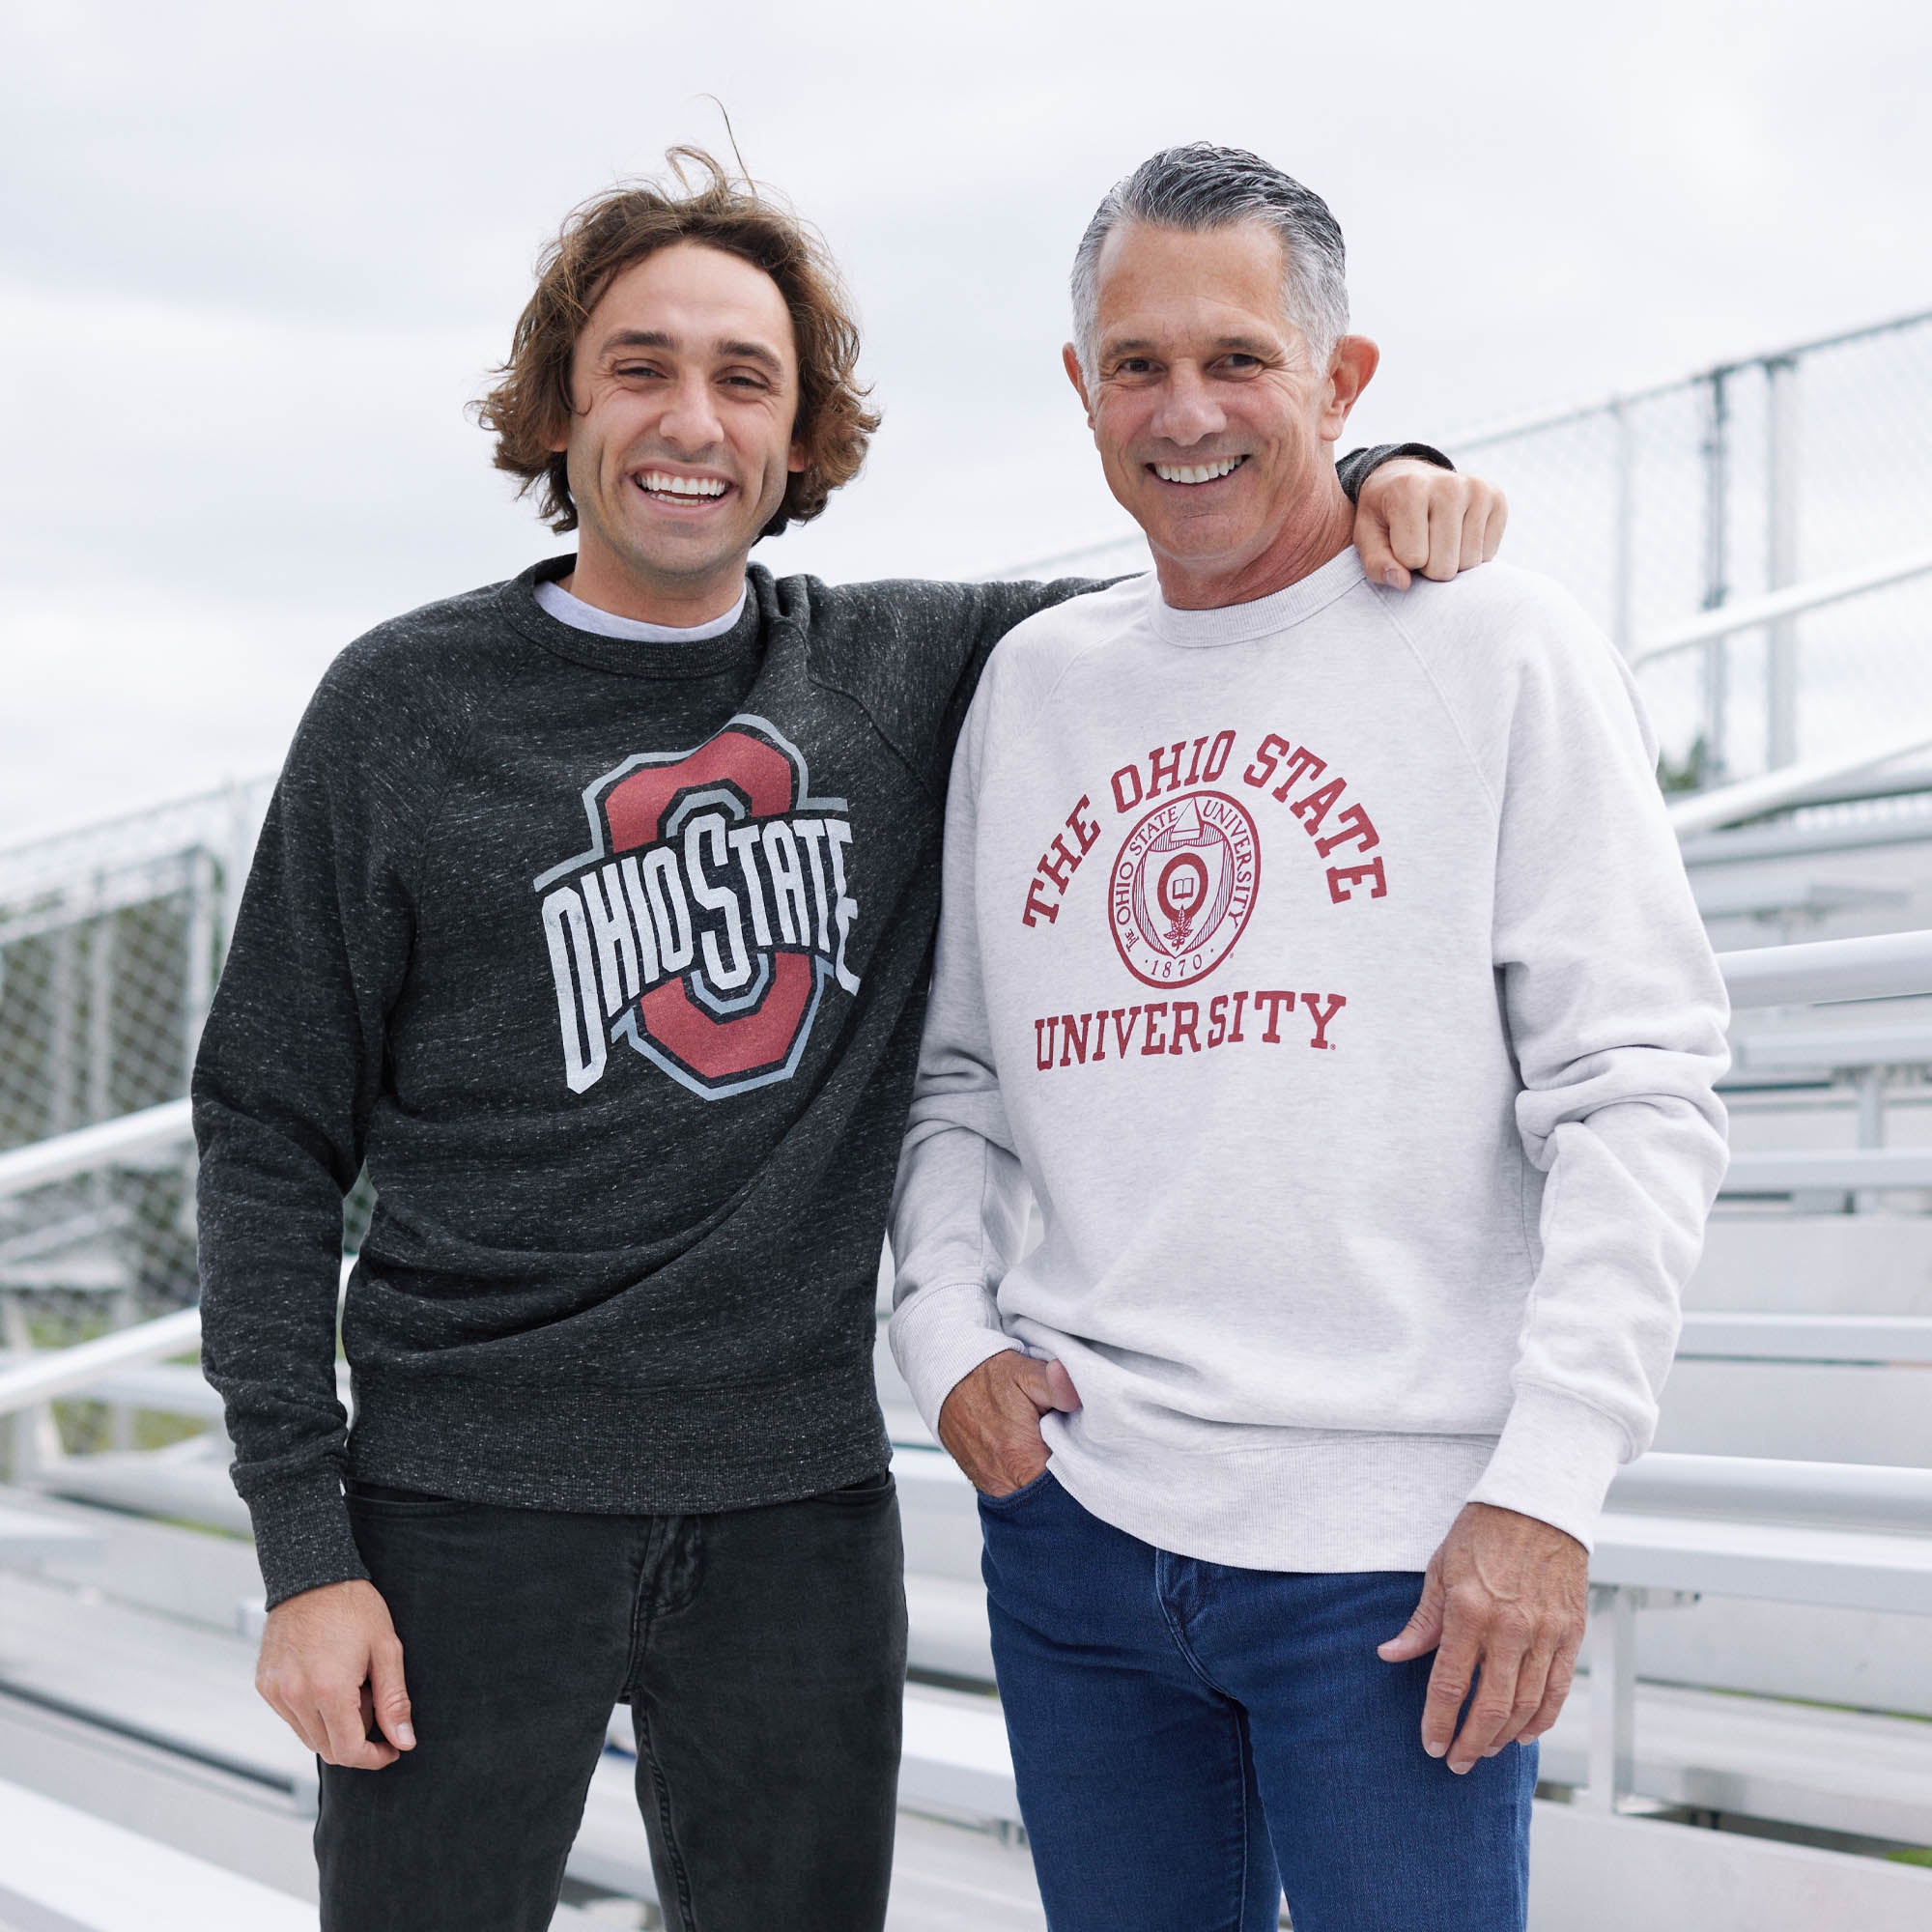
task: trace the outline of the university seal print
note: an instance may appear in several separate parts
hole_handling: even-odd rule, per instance
[[[1260,881],[1260,853],[1256,825],[1244,807],[1226,793],[1208,789],[1170,800],[1145,813],[1126,836],[1111,871],[1108,900],[1110,927],[1121,957],[1137,979],[1152,986],[1183,986],[1210,974],[1234,949],[1253,911]]]

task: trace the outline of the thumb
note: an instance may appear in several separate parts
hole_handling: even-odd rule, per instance
[[[1069,1374],[1058,1358],[1047,1362],[1047,1386],[1053,1407],[1062,1411],[1076,1411],[1082,1405]]]
[[[1406,589],[1410,582],[1410,572],[1396,559],[1392,549],[1389,526],[1384,513],[1367,503],[1357,505],[1352,534],[1354,543],[1360,554],[1365,576],[1372,582],[1398,589]]]
[[[369,1668],[369,1688],[375,1719],[383,1734],[399,1750],[413,1749],[415,1739],[411,1719],[411,1702],[406,1689],[401,1644],[378,1644],[372,1651]]]
[[[1392,1662],[1409,1661],[1437,1647],[1442,1636],[1444,1597],[1438,1571],[1433,1566],[1425,1575],[1421,1598],[1408,1622],[1397,1635],[1378,1646],[1378,1654],[1383,1661]]]
[[[1035,1357],[1025,1357],[1014,1377],[1018,1386],[1041,1415],[1053,1410],[1069,1410],[1080,1407],[1080,1400],[1063,1364],[1056,1360],[1044,1361]]]

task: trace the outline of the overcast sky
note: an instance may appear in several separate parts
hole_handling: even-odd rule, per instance
[[[19,5],[0,13],[0,307],[8,457],[0,489],[5,674],[0,680],[0,841],[8,842],[272,768],[328,656],[370,622],[566,549],[517,503],[464,412],[503,352],[538,249],[568,207],[619,175],[651,172],[671,141],[724,142],[712,93],[728,105],[745,158],[822,227],[856,290],[883,427],[867,473],[817,524],[756,554],[774,567],[830,575],[975,574],[1119,528],[1060,363],[1066,260],[1100,191],[1155,148],[1203,136],[1259,150],[1326,196],[1349,239],[1355,325],[1383,344],[1384,367],[1356,419],[1362,434],[1430,437],[1909,310],[1932,301],[1932,157],[1923,122],[1932,48],[1926,10],[1867,0],[1804,5],[1501,6],[1014,5]]]

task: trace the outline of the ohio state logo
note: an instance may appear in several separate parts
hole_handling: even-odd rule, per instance
[[[765,720],[741,714],[702,745],[684,753],[637,754],[595,780],[582,794],[592,846],[534,880],[557,999],[564,1078],[572,1092],[584,1092],[606,1073],[609,1045],[623,1040],[692,1094],[713,1100],[790,1078],[800,1064],[828,980],[855,994],[861,981],[846,962],[857,907],[846,878],[851,831],[844,799],[812,797],[805,755]]]
[[[1175,798],[1146,813],[1128,834],[1111,869],[1108,897],[1110,928],[1122,958],[1136,978],[1151,985],[1179,986],[1204,978],[1227,956],[1244,929],[1254,905],[1260,875],[1259,840],[1253,818],[1236,799],[1215,790]]]

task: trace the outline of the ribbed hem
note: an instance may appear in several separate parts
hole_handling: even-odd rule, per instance
[[[1601,1410],[1551,1389],[1531,1383],[1520,1386],[1494,1453],[1468,1499],[1530,1516],[1566,1532],[1591,1549],[1606,1493],[1618,1467],[1633,1452],[1624,1427]]]
[[[877,1473],[889,1465],[890,1452],[868,1356],[785,1380],[714,1387],[619,1389],[524,1385],[451,1378],[444,1364],[415,1376],[390,1367],[378,1378],[356,1379],[356,1415],[349,1439],[349,1470],[359,1479],[502,1505],[611,1514],[706,1513],[794,1500]]]
[[[978,1281],[924,1288],[895,1314],[888,1331],[892,1352],[921,1415],[936,1437],[939,1411],[953,1387],[983,1361],[1004,1350],[1019,1350],[1021,1346],[1001,1329],[996,1301]]]
[[[1395,444],[1375,445],[1352,451],[1337,465],[1338,475],[1345,493],[1351,502],[1358,502],[1360,491],[1371,473],[1388,462],[1406,458],[1424,461],[1447,471],[1454,472],[1456,466],[1446,454],[1432,445],[1416,441]]]
[[[267,1608],[301,1592],[334,1582],[369,1577],[355,1539],[339,1477],[332,1463],[312,1473],[275,1484],[243,1498],[251,1516]]]
[[[1424,1571],[1494,1451],[1492,1437],[1279,1430],[1267,1445],[1189,1454],[1170,1451],[1130,1464],[1092,1453],[1074,1418],[1048,1416],[1042,1423],[1055,1477],[1091,1513],[1134,1537],[1173,1553],[1238,1567],[1283,1572],[1341,1573],[1378,1570]]]

